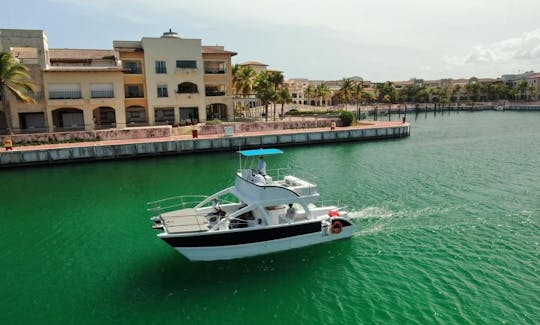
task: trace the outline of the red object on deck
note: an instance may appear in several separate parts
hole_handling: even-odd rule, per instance
[[[330,212],[329,210],[329,216],[331,217],[335,217],[340,216],[339,211],[335,210],[331,210]]]

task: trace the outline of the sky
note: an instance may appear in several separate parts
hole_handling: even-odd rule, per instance
[[[0,28],[17,29],[42,29],[46,31],[50,48],[79,48],[112,49],[112,40],[139,40],[143,37],[158,37],[170,28],[184,38],[201,38],[203,45],[224,45],[225,49],[239,53],[233,59],[233,64],[248,61],[257,61],[267,64],[270,69],[283,71],[286,78],[307,78],[313,80],[338,80],[344,77],[358,76],[374,82],[408,80],[412,78],[430,79],[483,77],[492,78],[533,70],[540,72],[540,0],[335,0],[331,1],[305,0],[275,0],[269,1],[219,0],[19,0],[3,2]]]

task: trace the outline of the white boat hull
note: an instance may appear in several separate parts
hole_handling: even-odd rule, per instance
[[[244,244],[223,246],[195,247],[175,247],[175,249],[192,261],[204,261],[225,260],[241,258],[254,256],[283,251],[332,241],[351,237],[354,230],[354,226],[343,227],[342,233],[336,234],[332,233],[328,230],[323,230],[319,232],[284,238],[260,242]]]

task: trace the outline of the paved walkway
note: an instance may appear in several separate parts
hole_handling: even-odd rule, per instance
[[[187,135],[183,135],[154,138],[130,139],[100,141],[92,142],[80,142],[70,143],[50,144],[34,145],[14,147],[12,151],[24,151],[41,150],[67,148],[90,147],[94,146],[132,144],[140,143],[163,142],[181,140],[191,140],[192,138],[191,134]],[[292,129],[282,130],[273,130],[257,132],[235,132],[233,137],[238,137],[262,135],[281,134],[307,133],[311,132],[332,131],[327,127],[323,128]],[[370,123],[355,126],[345,127],[337,127],[336,130],[346,130],[367,129],[402,126],[405,125],[400,122],[392,121],[370,121],[364,123]],[[206,135],[199,135],[198,139],[206,139],[223,138],[225,134],[210,134]]]

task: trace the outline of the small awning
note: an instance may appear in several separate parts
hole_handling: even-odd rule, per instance
[[[270,155],[279,154],[283,154],[283,151],[278,149],[272,148],[268,148],[270,149],[259,149],[247,150],[239,151],[240,154],[245,157],[259,156]]]

